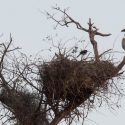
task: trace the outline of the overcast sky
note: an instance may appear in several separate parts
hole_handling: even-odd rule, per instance
[[[77,29],[75,25],[69,25],[69,28],[65,27],[58,26],[56,30],[53,29],[53,25],[56,23],[52,20],[47,20],[45,15],[39,12],[49,11],[52,15],[54,12],[51,7],[57,5],[62,9],[69,7],[69,9],[67,12],[72,18],[81,24],[84,28],[88,28],[87,23],[90,17],[96,27],[99,28],[99,32],[104,33],[111,33],[112,35],[108,37],[104,37],[96,36],[95,38],[98,43],[99,52],[101,52],[111,48],[113,48],[113,44],[115,41],[114,51],[124,52],[121,46],[121,41],[125,33],[121,33],[121,30],[125,28],[125,0],[69,0],[31,0],[0,0],[0,34],[4,35],[0,38],[0,42],[5,42],[9,41],[10,32],[12,36],[14,41],[14,45],[17,46],[22,47],[22,52],[28,55],[31,55],[36,53],[42,49],[46,49],[48,46],[48,44],[42,40],[48,35],[53,36],[58,35],[58,40],[65,37],[65,40],[69,39],[75,36],[80,39],[82,37],[86,39],[86,40],[82,49],[86,46],[89,41],[89,37],[87,33],[84,32]],[[96,112],[94,111],[89,115],[89,119],[86,123],[86,125],[96,125],[96,123],[99,125],[125,125],[125,99],[121,100],[122,107],[119,109],[116,108],[117,113],[116,111],[115,115],[108,110],[108,108],[103,107]],[[118,53],[115,55],[116,61],[121,60],[125,53]],[[50,53],[47,51],[43,53],[44,58],[47,58]],[[89,44],[86,49],[87,49],[91,52],[93,52],[91,44]],[[74,44],[71,40],[68,46],[72,46]],[[58,41],[54,41],[55,43]],[[90,121],[93,120],[94,122]]]

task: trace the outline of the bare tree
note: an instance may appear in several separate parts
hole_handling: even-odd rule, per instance
[[[12,43],[12,38],[10,35],[10,42],[5,44],[3,43],[1,47],[1,51],[0,69],[1,67],[0,74],[0,86],[1,84],[0,100],[3,107],[3,109],[8,109],[8,113],[4,116],[8,119],[1,124],[9,124],[6,122],[10,122],[11,120],[15,121],[19,125],[39,125],[43,124],[44,125],[48,125],[49,123],[47,117],[45,108],[43,104],[43,99],[42,88],[39,88],[36,83],[37,83],[36,78],[37,80],[38,71],[37,62],[33,62],[24,54],[20,52],[19,51],[20,47],[14,47]],[[18,58],[15,54],[14,51],[18,50]],[[2,116],[1,123],[3,118]],[[2,113],[2,108],[1,111]]]
[[[82,27],[78,22],[73,19],[67,14],[65,8],[63,12],[59,7],[53,8],[63,14],[62,20],[56,20],[53,15],[52,15],[45,11],[47,18],[53,19],[57,23],[56,27],[59,25],[68,27],[69,23],[74,23],[78,29],[88,32],[90,39],[94,52],[94,57],[90,58],[89,59],[89,55],[85,58],[78,59],[72,52],[77,52],[78,47],[75,46],[68,50],[65,46],[65,44],[54,45],[53,38],[48,38],[53,41],[51,43],[52,47],[56,47],[58,49],[58,53],[55,53],[52,58],[48,61],[43,60],[41,56],[38,59],[37,54],[34,58],[32,57],[28,57],[24,54],[19,51],[20,47],[15,47],[12,43],[12,38],[10,35],[10,42],[7,44],[1,44],[0,57],[1,55],[0,66],[0,101],[2,106],[1,113],[4,109],[6,113],[1,119],[2,124],[4,125],[11,121],[17,125],[57,125],[62,119],[69,125],[74,121],[78,122],[78,121],[82,120],[82,124],[84,124],[84,120],[92,109],[102,105],[103,100],[111,107],[111,97],[115,95],[119,99],[115,102],[112,103],[118,107],[118,100],[123,96],[124,96],[120,88],[121,86],[118,80],[123,79],[123,71],[120,72],[125,63],[125,58],[116,66],[112,58],[104,59],[103,56],[111,50],[107,50],[99,55],[97,44],[97,41],[94,39],[95,35],[108,36],[112,34],[105,34],[98,32],[98,30],[91,21],[90,18],[88,24],[89,28],[87,29]],[[6,121],[2,119],[5,117]]]
[[[106,91],[111,94],[111,91],[109,91],[110,86],[112,90],[117,88],[117,89],[120,96],[122,95],[120,91],[119,91],[117,87],[120,86],[115,84],[113,78],[115,77],[119,78],[119,75],[123,74],[123,72],[119,73],[120,69],[121,70],[125,63],[125,58],[124,56],[123,61],[116,66],[115,67],[114,63],[109,60],[101,60],[101,57],[106,53],[111,50],[111,49],[99,54],[97,45],[97,41],[94,39],[95,35],[103,36],[103,37],[112,35],[110,34],[105,34],[98,32],[99,29],[94,26],[93,27],[94,23],[91,22],[91,18],[89,18],[89,20],[88,24],[89,28],[87,29],[83,27],[82,27],[80,23],[76,21],[67,14],[67,9],[62,10],[58,7],[52,7],[53,9],[58,11],[62,13],[63,15],[60,20],[58,20],[55,18],[55,14],[52,14],[52,15],[47,12],[43,13],[47,16],[47,19],[51,19],[55,21],[57,23],[55,27],[53,28],[57,28],[58,25],[69,27],[69,24],[72,23],[76,25],[77,29],[84,30],[82,31],[88,32],[91,44],[92,44],[94,52],[95,58],[94,63],[92,58],[92,60],[89,60],[89,64],[86,60],[79,62],[81,61],[72,62],[75,63],[77,62],[79,64],[73,64],[78,66],[74,66],[77,67],[78,73],[71,65],[71,69],[69,70],[70,72],[72,68],[74,73],[74,70],[78,76],[77,76],[77,79],[75,79],[75,76],[72,76],[74,80],[75,84],[75,89],[70,88],[68,84],[68,88],[69,87],[67,91],[62,94],[60,92],[60,95],[67,95],[66,100],[67,98],[69,102],[67,107],[63,110],[59,111],[56,116],[56,112],[55,114],[55,118],[52,122],[51,125],[54,125],[58,123],[61,119],[70,114],[74,113],[75,108],[76,109],[80,106],[82,105],[85,109],[85,103],[87,102],[87,106],[89,106],[90,102],[87,101],[90,99],[94,94],[94,98],[98,96],[99,97],[100,95],[96,94],[99,93],[103,90],[102,95],[106,96],[105,91]],[[76,116],[80,116],[80,114],[79,110],[76,110],[79,112],[75,113],[78,115]],[[78,77],[79,75],[82,79],[80,83],[80,78]],[[71,114],[69,118],[71,122]],[[71,96],[71,94],[69,91],[73,92]],[[112,80],[112,82],[111,83],[108,81]],[[69,84],[71,84],[72,87],[73,83],[73,82]],[[69,75],[69,71],[67,75],[68,77]],[[101,100],[102,100],[103,96],[101,96]],[[58,100],[58,104],[59,106],[59,102]],[[68,63],[69,62],[65,63],[68,64]],[[91,64],[92,66],[92,67],[90,66]],[[94,102],[94,101],[95,100],[91,101]],[[116,91],[113,93],[114,94]],[[103,72],[102,70],[103,68]]]

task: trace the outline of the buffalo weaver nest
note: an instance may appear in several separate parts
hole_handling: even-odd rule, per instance
[[[79,61],[76,59],[68,59],[67,57],[63,57],[58,55],[58,57],[57,58],[52,60],[49,62],[45,62],[41,65],[40,74],[41,83],[42,83],[44,89],[44,93],[48,99],[49,98],[56,100],[65,100],[69,101],[74,100],[74,99],[78,101],[82,99],[84,99],[89,95],[90,95],[95,91],[104,90],[108,90],[108,80],[113,77],[114,71],[115,73],[116,67],[109,61],[101,61],[98,63],[93,62],[91,61],[87,61],[83,60]]]

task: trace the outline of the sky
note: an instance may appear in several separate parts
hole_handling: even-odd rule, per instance
[[[109,33],[113,34],[111,36],[107,37],[96,36],[95,38],[98,43],[98,48],[100,53],[108,49],[112,49],[112,47],[114,51],[120,52],[115,54],[116,61],[122,60],[125,54],[123,48],[122,50],[121,41],[125,33],[121,33],[121,30],[125,28],[125,1],[123,0],[79,0],[75,1],[71,0],[65,0],[61,1],[57,0],[6,0],[0,0],[0,34],[4,34],[0,39],[0,43],[4,42],[8,42],[10,37],[10,32],[13,39],[14,45],[17,46],[22,47],[21,52],[22,52],[28,55],[36,54],[38,52],[43,49],[47,49],[50,45],[42,40],[49,36],[54,36],[58,33],[58,38],[55,38],[54,42],[56,45],[59,40],[64,38],[64,41],[71,38],[75,37],[79,39],[83,37],[86,41],[83,46],[80,46],[83,50],[87,44],[88,45],[86,49],[93,53],[92,47],[89,41],[89,37],[87,33],[83,31],[78,30],[75,25],[71,24],[68,28],[64,27],[58,26],[56,30],[53,29],[53,27],[56,23],[52,20],[48,20],[45,15],[41,13],[46,11],[52,14],[55,12],[51,7],[56,5],[63,9],[69,7],[69,9],[67,12],[72,18],[81,24],[84,28],[88,28],[88,22],[90,17],[96,27],[99,28],[99,32],[107,34]],[[87,125],[109,125],[111,124],[116,125],[120,124],[121,125],[125,124],[125,101],[124,97],[121,101],[121,108],[116,110],[115,114],[111,113],[108,108],[104,107],[98,109],[98,112],[94,111],[88,115],[88,120],[84,123]],[[49,58],[49,54],[54,54],[56,50],[53,50],[53,52],[45,51],[40,54],[46,59]],[[67,44],[67,47],[71,47],[75,42],[70,40]]]

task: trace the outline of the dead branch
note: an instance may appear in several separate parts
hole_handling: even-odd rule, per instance
[[[55,28],[59,25],[63,26],[67,26],[68,28],[68,24],[73,23],[76,25],[77,29],[84,30],[82,31],[88,32],[90,39],[91,43],[93,46],[94,53],[96,62],[99,62],[100,61],[99,58],[97,43],[95,39],[94,40],[95,35],[104,36],[102,37],[106,36],[110,36],[112,34],[105,34],[98,32],[99,28],[98,30],[95,26],[93,28],[93,24],[95,23],[91,23],[91,18],[89,18],[89,23],[88,21],[89,29],[87,29],[81,26],[81,24],[73,19],[66,13],[66,9],[64,9],[64,11],[57,7],[53,7],[53,9],[54,9],[64,14],[64,15],[61,20],[56,20],[54,17],[54,15],[52,15],[47,12],[43,13],[46,14],[47,18],[51,18],[52,19],[56,22],[57,22],[57,24]],[[94,28],[95,30],[92,29]]]
[[[103,52],[103,53],[99,55],[99,58],[106,53],[111,50],[113,49],[110,49]]]
[[[117,67],[117,72],[115,73],[117,73],[122,69],[125,64],[125,56],[122,61]]]

